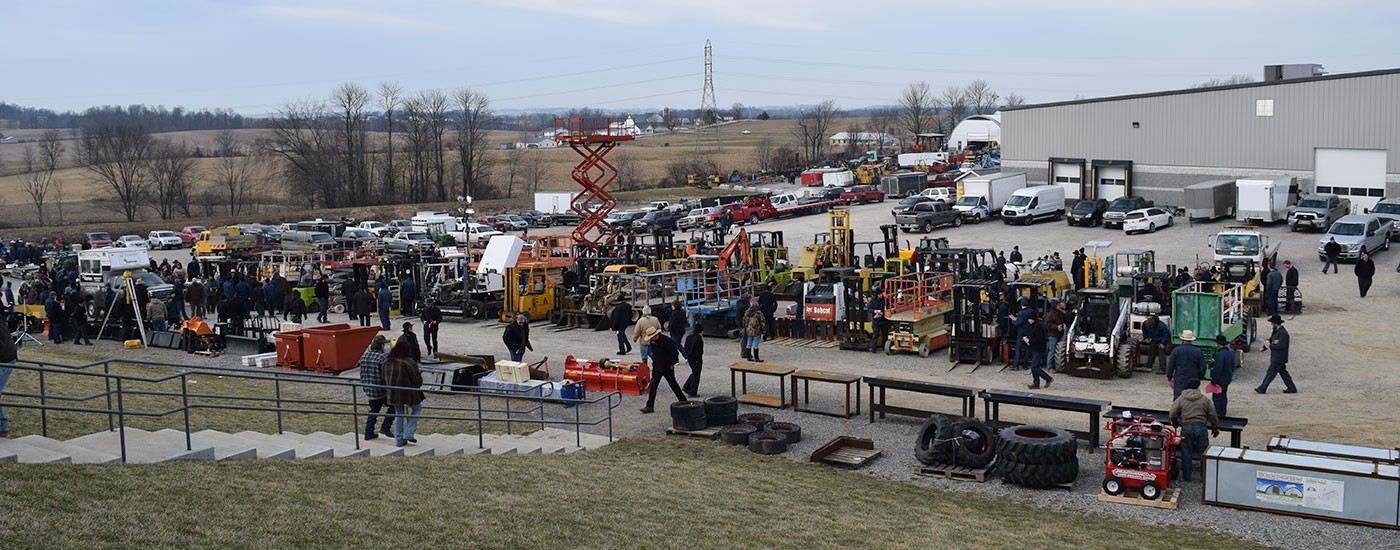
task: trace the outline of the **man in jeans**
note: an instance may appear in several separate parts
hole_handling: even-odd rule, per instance
[[[14,339],[8,329],[8,323],[0,321],[0,365],[14,364],[17,359],[17,348],[14,343]],[[4,389],[12,373],[12,368],[5,366],[0,366],[0,397],[2,397]],[[0,438],[9,438],[9,420],[4,414],[3,408],[0,408]]]
[[[1173,402],[1170,413],[1170,421],[1173,425],[1182,426],[1182,440],[1180,449],[1182,454],[1182,480],[1190,482],[1194,458],[1202,455],[1209,444],[1206,429],[1208,424],[1212,436],[1219,436],[1219,419],[1211,399],[1206,398],[1199,390],[1200,380],[1190,381],[1178,399]]]
[[[1063,337],[1064,331],[1071,318],[1067,310],[1067,306],[1065,300],[1059,300],[1053,305],[1045,320],[1046,342],[1046,371],[1055,371],[1055,354],[1058,342]]]
[[[386,406],[386,399],[385,384],[382,372],[382,368],[386,358],[384,351],[387,340],[383,335],[376,335],[357,365],[360,370],[360,382],[365,395],[369,400],[369,411],[364,429],[364,439],[372,440],[378,437],[374,430],[377,414]],[[381,415],[382,420],[380,429],[378,433],[390,437],[394,437],[391,415]]]
[[[1333,236],[1324,246],[1324,252],[1326,257],[1326,261],[1322,270],[1322,274],[1326,274],[1329,265],[1332,269],[1335,275],[1338,271],[1337,263],[1341,250],[1341,245],[1337,242]]]

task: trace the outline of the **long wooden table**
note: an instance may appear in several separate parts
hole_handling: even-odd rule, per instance
[[[1085,413],[1089,416],[1088,431],[1068,430],[1078,437],[1089,442],[1092,450],[1099,447],[1101,427],[1099,423],[1100,416],[1112,404],[1108,401],[1087,399],[1056,395],[1007,390],[987,389],[978,393],[984,403],[984,420],[995,429],[1017,423],[1001,421],[999,417],[999,407],[1003,404]]]
[[[805,412],[848,418],[861,413],[861,376],[810,369],[803,369],[792,374],[791,394],[794,411]],[[844,408],[839,411],[811,407],[809,386],[812,381],[840,384],[845,386],[845,393]],[[803,399],[798,400],[798,385],[801,381],[803,390]],[[854,412],[851,407],[852,385],[854,385],[855,405]]]
[[[730,365],[731,375],[731,395],[741,402],[751,404],[782,409],[787,407],[787,396],[786,383],[787,377],[795,372],[795,368],[765,363],[756,363],[748,361],[741,361]],[[777,377],[779,382],[779,391],[777,396],[747,393],[747,378],[748,374],[753,374]]]
[[[960,415],[966,417],[976,416],[975,399],[979,389],[975,388],[899,378],[879,376],[865,376],[864,381],[870,390],[870,423],[875,421],[877,413],[881,419],[885,418],[887,413],[924,418],[935,413],[933,411],[888,405],[886,393],[888,389],[959,398],[961,402]]]

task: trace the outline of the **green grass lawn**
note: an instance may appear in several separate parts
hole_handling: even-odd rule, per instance
[[[942,491],[778,458],[762,457],[736,447],[694,440],[628,439],[594,451],[552,456],[457,457],[141,465],[5,465],[0,470],[0,548],[176,547],[263,548],[302,547],[675,548],[985,548],[1156,547],[1167,541],[1189,541],[1192,548],[1248,548],[1251,543],[1198,530],[1154,527],[1126,521],[1044,510],[1009,501]]]

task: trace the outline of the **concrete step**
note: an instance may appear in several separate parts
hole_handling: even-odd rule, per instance
[[[271,460],[290,460],[295,458],[295,451],[293,447],[285,444],[266,444],[262,442],[253,440],[237,434],[231,434],[215,430],[203,430],[192,435],[197,445],[202,441],[225,441],[254,449],[255,455],[251,458]]]
[[[495,439],[492,435],[486,435],[481,440],[482,446],[478,447],[478,437],[474,434],[431,434],[431,437],[448,439],[463,445],[465,454],[472,454],[509,455],[517,454],[517,447],[514,443]]]
[[[378,440],[365,442],[362,438],[359,445],[362,450],[368,449],[370,457],[399,456],[405,456],[404,448],[399,448],[391,444],[387,446],[379,445],[374,445]],[[354,449],[355,443],[353,434],[340,435],[317,431],[307,435],[331,442],[343,444],[348,446]]]
[[[190,444],[195,447],[208,446],[215,448],[215,461],[236,460],[253,460],[259,458],[257,450],[258,445],[242,438],[226,433],[213,430],[205,430],[190,434]],[[162,429],[154,433],[175,439],[178,444],[184,444],[184,432],[171,429]]]
[[[301,460],[306,459],[327,459],[335,457],[333,451],[330,447],[323,445],[290,440],[281,437],[276,434],[272,435],[249,431],[244,431],[233,434],[258,444],[260,449],[267,448],[270,454],[281,454],[280,449],[292,449],[292,458]]]
[[[478,448],[474,441],[469,444],[453,436],[437,434],[418,434],[419,445],[433,448],[436,456],[463,455],[489,454],[489,449]]]
[[[522,435],[491,435],[487,437],[493,438],[500,442],[517,446],[517,454],[559,454],[565,451],[564,446],[557,444],[548,442]]]
[[[300,434],[293,432],[284,432],[275,436],[289,442],[295,441],[295,442],[312,444],[330,448],[333,452],[333,458],[340,458],[366,457],[370,456],[370,450],[367,448],[356,449],[353,445],[349,445],[338,442],[309,435]]]
[[[71,463],[87,464],[120,462],[120,454],[96,451],[83,447],[37,435],[29,435],[12,440],[33,447],[38,447],[70,456]]]
[[[184,460],[213,460],[216,455],[212,446],[197,446],[193,449],[186,449],[183,438],[178,443],[166,436],[130,427],[125,429],[128,463],[157,463]],[[120,439],[121,431],[106,431],[70,439],[69,443],[96,451],[120,455],[121,451]]]
[[[582,447],[582,449],[595,449],[609,444],[613,441],[604,436],[581,432],[576,439],[574,431],[550,427],[529,434],[527,437],[541,441],[569,447]]]
[[[16,439],[0,439],[0,455],[8,459],[0,459],[0,462],[13,462],[39,464],[58,463],[71,463],[71,458],[68,454],[26,444]]]
[[[366,440],[361,436],[361,446],[379,447],[390,449],[397,449],[402,451],[402,456],[408,457],[427,456],[436,456],[450,453],[439,453],[436,448],[430,445],[423,445],[422,436],[417,436],[420,442],[416,444],[411,443],[403,447],[397,447],[394,439],[385,437],[381,435],[373,440]],[[337,437],[340,437],[350,441],[355,435],[347,433]]]

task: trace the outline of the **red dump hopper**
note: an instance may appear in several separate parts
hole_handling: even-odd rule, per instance
[[[276,366],[279,368],[300,370],[305,368],[303,349],[303,330],[273,333],[276,341]]]
[[[354,327],[344,324],[302,329],[302,348],[304,368],[317,372],[335,374],[354,368],[375,336],[381,329],[377,327]]]

